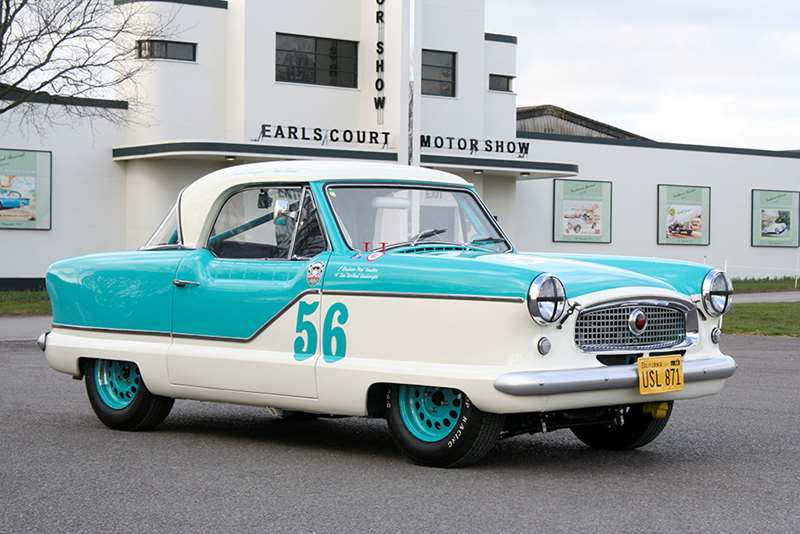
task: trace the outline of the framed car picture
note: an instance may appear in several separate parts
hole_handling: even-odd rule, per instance
[[[52,153],[47,151],[0,149],[0,229],[51,230],[51,223]]]
[[[595,181],[554,179],[553,209],[553,242],[611,243],[612,235],[612,183],[608,181]]]
[[[752,190],[751,199],[751,247],[800,247],[800,233],[797,226],[800,213],[800,192],[795,191],[763,190]]]
[[[658,184],[658,204],[657,243],[663,245],[697,245],[706,246],[710,244],[710,223],[711,209],[710,198],[711,188],[706,186],[695,186]]]

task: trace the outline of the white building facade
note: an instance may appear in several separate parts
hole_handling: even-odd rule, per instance
[[[208,172],[240,163],[286,159],[340,159],[420,165],[451,171],[472,181],[519,249],[671,257],[728,266],[734,276],[785,276],[797,273],[800,254],[797,247],[752,247],[751,190],[800,190],[800,154],[704,147],[518,132],[516,95],[513,88],[518,53],[534,53],[512,36],[485,32],[484,0],[296,0],[289,2],[254,0],[145,0],[153,10],[175,18],[178,29],[173,41],[141,41],[138,52],[147,67],[138,83],[147,109],[126,109],[134,123],[121,128],[107,123],[55,125],[46,132],[21,131],[13,116],[0,120],[0,180],[3,176],[2,156],[27,151],[43,151],[52,157],[49,226],[39,230],[4,224],[0,209],[0,287],[26,286],[41,280],[50,262],[67,256],[141,246],[185,186]],[[554,235],[566,219],[554,211],[556,180],[606,181],[612,184],[602,242],[561,242]],[[713,209],[703,215],[708,244],[681,245],[657,243],[658,184],[708,186]],[[115,101],[88,105],[122,105]]]

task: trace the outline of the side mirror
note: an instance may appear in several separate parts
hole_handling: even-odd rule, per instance
[[[295,219],[296,214],[290,210],[290,203],[289,199],[282,198],[274,199],[273,206],[273,220],[276,225],[285,225],[287,222],[287,218]]]

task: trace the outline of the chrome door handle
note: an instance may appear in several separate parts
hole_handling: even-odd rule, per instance
[[[178,287],[195,286],[199,286],[200,284],[198,282],[186,280],[178,279],[174,279],[173,284]]]

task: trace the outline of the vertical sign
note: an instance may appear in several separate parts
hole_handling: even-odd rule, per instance
[[[415,59],[415,46],[416,26],[417,22],[416,15],[416,0],[409,0],[409,45],[407,50],[409,59],[408,72],[408,88],[409,92],[408,101],[408,165],[414,165],[414,145],[415,141],[414,128],[414,105]]]
[[[800,207],[800,191],[752,190],[751,219],[751,246],[756,247],[800,247],[800,233],[797,226]]]
[[[51,153],[43,151],[15,150],[0,150],[0,229],[16,229],[47,230],[51,229]]]
[[[710,187],[699,186],[664,185],[658,184],[658,229],[657,244],[710,245]]]
[[[384,92],[385,86],[384,74],[385,70],[385,59],[384,55],[385,47],[385,14],[384,5],[387,0],[376,0],[377,7],[376,12],[376,21],[378,38],[376,44],[376,52],[377,56],[376,63],[376,76],[375,85],[376,95],[374,98],[374,103],[377,114],[377,125],[383,125],[384,121],[385,96]]]
[[[554,184],[553,223],[553,242],[562,242],[611,243],[611,233],[612,183],[607,181],[584,181],[555,179]]]

